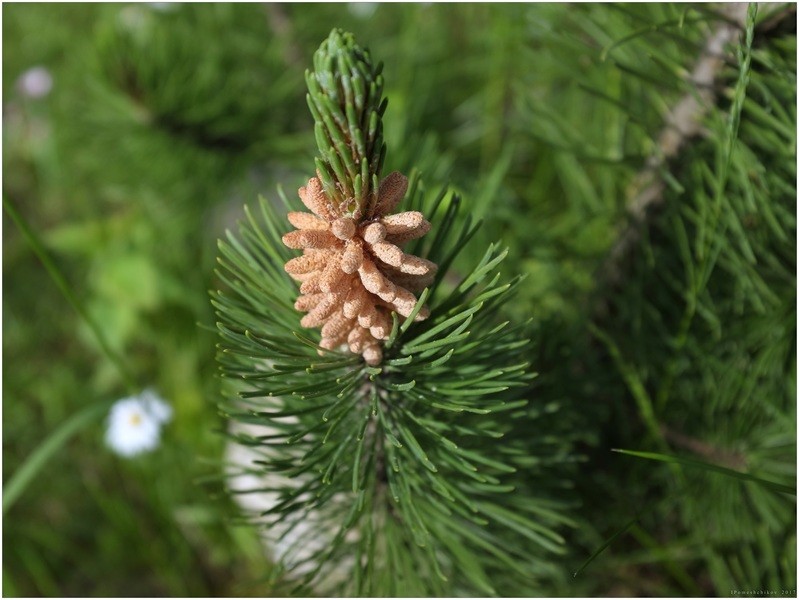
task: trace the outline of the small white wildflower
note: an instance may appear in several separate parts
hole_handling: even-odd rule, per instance
[[[18,79],[17,84],[20,91],[23,95],[29,98],[36,99],[47,96],[52,89],[53,79],[49,71],[44,66],[36,66],[25,71]]]
[[[121,399],[112,406],[108,419],[108,426],[105,438],[106,444],[119,455],[129,457],[154,450],[159,444],[162,425],[169,421],[172,415],[172,408],[151,390],[146,390],[139,395]]]
[[[172,407],[151,389],[145,389],[138,397],[145,406],[146,410],[161,424],[166,424],[172,419]]]

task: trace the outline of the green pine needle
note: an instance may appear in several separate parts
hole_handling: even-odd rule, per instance
[[[721,474],[736,479],[743,481],[752,482],[772,491],[795,496],[797,488],[775,482],[756,477],[752,475],[717,465],[694,459],[685,457],[672,456],[658,453],[636,451],[621,449],[612,449],[613,452],[663,462],[697,468]]]

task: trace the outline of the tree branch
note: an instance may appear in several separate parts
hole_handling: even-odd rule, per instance
[[[744,471],[747,465],[746,457],[740,453],[715,447],[710,444],[683,434],[673,430],[662,424],[660,429],[663,436],[668,442],[677,447],[685,449],[710,462],[738,471]]]
[[[707,40],[687,81],[692,85],[692,89],[681,98],[667,115],[665,125],[658,137],[657,151],[650,156],[645,167],[635,178],[629,187],[627,208],[629,223],[611,249],[601,270],[607,283],[614,285],[621,279],[622,264],[640,237],[640,233],[653,209],[663,203],[665,184],[660,172],[668,161],[674,158],[687,141],[701,132],[703,118],[716,99],[715,82],[730,53],[728,47],[742,29],[748,11],[746,2],[723,5],[720,10],[730,19],[720,22]]]

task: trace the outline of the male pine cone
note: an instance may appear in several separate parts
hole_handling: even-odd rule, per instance
[[[326,195],[319,177],[310,178],[308,185],[299,189],[300,200],[314,213],[288,212],[288,221],[298,229],[283,236],[283,243],[292,249],[303,249],[303,255],[286,262],[285,271],[300,283],[301,295],[295,303],[295,309],[307,313],[300,322],[303,327],[322,327],[321,348],[334,349],[346,344],[353,353],[362,354],[367,364],[376,365],[382,361],[382,342],[389,337],[392,327],[392,311],[407,318],[417,302],[416,294],[432,283],[437,267],[434,263],[402,251],[401,246],[406,242],[421,237],[430,230],[430,224],[420,212],[413,211],[391,214],[404,196],[408,185],[407,177],[394,171],[379,184],[378,199],[372,210],[357,222]],[[417,321],[426,318],[430,312],[424,307],[416,316]]]

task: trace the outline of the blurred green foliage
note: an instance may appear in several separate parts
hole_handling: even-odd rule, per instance
[[[685,454],[795,487],[796,427],[796,31],[790,6],[769,5],[758,15],[747,80],[738,79],[743,57],[731,53],[721,67],[703,128],[658,175],[670,182],[612,285],[602,278],[609,253],[627,226],[631,186],[657,147],[667,112],[693,88],[686,80],[708,37],[722,21],[711,5],[407,4],[178,5],[150,4],[7,4],[3,6],[3,194],[35,229],[85,307],[145,387],[155,386],[176,410],[159,451],[127,462],[104,449],[102,422],[78,435],[46,467],[4,518],[3,592],[5,596],[278,595],[264,583],[269,568],[254,530],[241,525],[218,477],[224,461],[214,351],[210,303],[217,239],[259,192],[271,197],[276,183],[291,193],[313,173],[314,137],[304,97],[304,70],[333,25],[349,31],[385,65],[387,170],[418,168],[430,186],[452,183],[486,225],[455,266],[470,264],[498,237],[511,248],[503,271],[528,274],[511,314],[537,320],[532,403],[558,407],[557,417],[578,443],[584,459],[570,474],[576,501],[556,595],[728,595],[732,589],[796,590],[796,500],[719,476],[609,453],[611,447]],[[126,395],[124,382],[4,213],[3,268],[3,464],[4,482],[58,425],[86,405]],[[38,64],[52,74],[53,90],[41,99],[26,96],[18,78]],[[575,580],[568,574],[615,532],[640,513],[640,520]],[[727,115],[741,114],[737,133]]]

